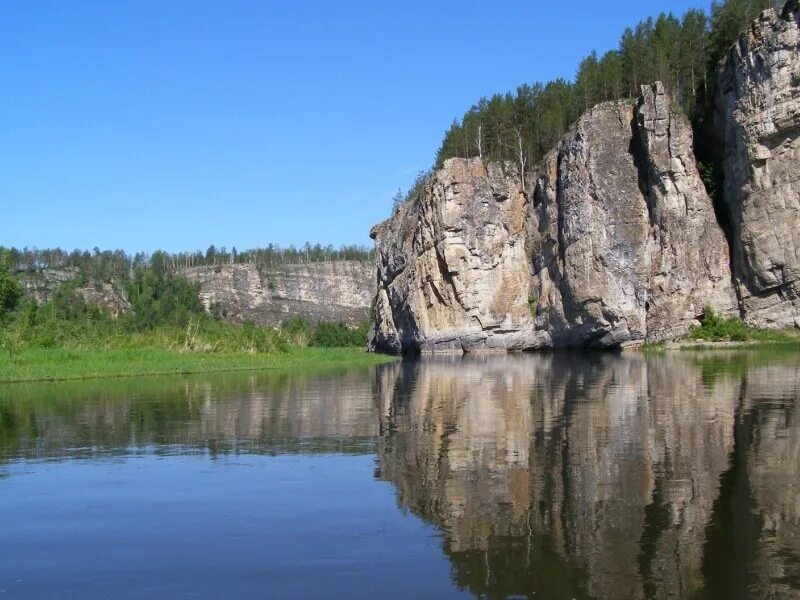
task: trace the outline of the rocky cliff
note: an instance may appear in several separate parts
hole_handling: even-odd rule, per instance
[[[765,11],[730,51],[720,68],[721,75],[716,95],[717,117],[716,126],[721,146],[724,150],[724,196],[732,227],[733,272],[745,320],[760,326],[800,326],[800,167],[800,16],[799,4],[794,0],[787,3],[780,14],[774,9]]]
[[[528,349],[571,346],[613,347],[670,338],[685,333],[709,303],[719,312],[730,313],[736,309],[727,245],[698,172],[692,150],[692,128],[686,118],[670,110],[670,100],[660,84],[644,88],[638,103],[620,102],[601,104],[583,116],[547,158],[532,190],[523,189],[521,176],[511,165],[486,164],[479,159],[450,159],[435,175],[420,198],[371,231],[377,247],[378,279],[375,332],[371,344],[377,350]]]
[[[370,304],[375,294],[374,264],[357,261],[331,261],[300,264],[286,264],[265,268],[250,264],[194,267],[180,270],[179,274],[200,285],[199,295],[206,309],[217,311],[228,321],[238,323],[250,321],[260,325],[276,326],[293,317],[302,317],[312,322],[342,322],[351,326],[359,325],[369,318]],[[19,276],[27,296],[41,303],[51,300],[60,287],[74,282],[81,277],[77,269],[64,268],[21,272]],[[96,306],[114,316],[129,312],[131,307],[120,284],[96,281],[90,281],[74,289],[89,305]]]
[[[252,321],[264,325],[278,325],[285,320],[299,316],[314,322],[343,322],[354,327],[368,319],[370,304],[375,288],[374,265],[353,260],[280,265],[270,268],[260,268],[251,264],[198,267],[187,269],[182,272],[187,278],[200,284],[200,297],[207,309],[219,309],[225,319],[234,322]]]
[[[73,284],[80,276],[78,270],[73,268],[45,269],[33,271],[24,271],[18,274],[19,280],[23,287],[25,295],[39,303],[51,301],[61,286]],[[108,282],[94,281],[89,281],[74,288],[76,293],[80,296],[87,305],[97,307],[115,318],[127,313],[131,310],[131,305],[122,290]]]
[[[371,349],[390,352],[577,347],[617,348],[679,337],[697,323],[705,306],[761,326],[800,326],[800,140],[800,39],[797,1],[792,1],[781,12],[765,11],[721,66],[718,119],[725,150],[725,207],[718,207],[732,225],[731,239],[726,239],[694,157],[692,127],[687,118],[672,109],[670,98],[661,83],[643,87],[638,100],[604,103],[585,113],[546,158],[529,184],[511,164],[489,164],[477,159],[450,159],[434,174],[421,195],[371,231],[377,250],[378,281]]]
[[[530,279],[525,252],[525,215],[527,200],[516,174],[505,170],[503,165],[485,164],[479,160],[453,159],[436,173],[419,200],[403,206],[393,218],[375,227],[370,234],[376,240],[378,279],[379,284],[375,303],[376,329],[373,343],[376,348],[398,352],[413,346],[434,350],[450,350],[465,347],[503,347],[524,345],[531,320],[528,304]]]

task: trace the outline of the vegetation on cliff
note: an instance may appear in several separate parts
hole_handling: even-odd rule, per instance
[[[579,63],[574,81],[559,79],[546,83],[522,84],[516,91],[481,99],[447,130],[436,156],[436,166],[453,157],[477,157],[515,162],[522,172],[533,167],[556,143],[581,114],[599,102],[639,96],[639,86],[662,80],[677,105],[697,122],[702,121],[707,106],[716,64],[753,19],[763,10],[781,3],[770,0],[725,0],[712,3],[710,14],[698,9],[689,10],[679,19],[671,13],[648,19],[626,29],[621,36],[618,48],[599,55],[594,51]]]
[[[338,248],[307,243],[301,247],[289,246],[285,248],[272,244],[260,248],[238,251],[235,247],[230,250],[212,245],[205,251],[192,251],[173,253],[156,251],[149,255],[145,253],[129,254],[122,250],[75,250],[69,251],[59,248],[40,249],[30,248],[0,247],[0,265],[4,265],[10,272],[33,272],[45,269],[70,269],[85,280],[106,281],[127,279],[138,270],[151,266],[165,270],[174,271],[184,268],[199,266],[215,266],[231,264],[253,264],[257,266],[270,267],[277,265],[346,260],[367,262],[374,260],[374,250],[365,246],[355,245],[343,245]]]
[[[249,323],[238,325],[225,323],[206,312],[198,297],[198,286],[169,270],[163,262],[151,261],[149,265],[136,267],[125,283],[132,310],[115,317],[97,305],[89,303],[77,291],[78,279],[62,284],[48,301],[39,304],[33,299],[23,299],[22,288],[16,279],[4,266],[0,266],[0,382],[40,379],[56,379],[119,375],[204,372],[218,370],[311,366],[317,362],[379,360],[362,358],[367,326],[352,329],[340,324],[322,323],[313,325],[300,319],[293,319],[282,328],[260,327]]]
[[[767,343],[786,342],[797,343],[800,339],[795,332],[755,328],[747,325],[738,317],[726,318],[722,315],[717,314],[711,307],[706,307],[700,325],[696,327],[689,333],[688,338],[695,341],[728,342],[763,342]]]

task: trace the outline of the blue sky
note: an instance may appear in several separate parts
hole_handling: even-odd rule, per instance
[[[150,0],[123,1],[3,0],[0,11],[0,245],[122,248],[129,251],[204,249],[211,243],[241,249],[275,243],[369,244],[368,229],[389,214],[393,192],[410,184],[416,172],[430,166],[445,128],[481,96],[515,88],[519,83],[573,76],[578,60],[594,48],[602,52],[615,46],[624,27],[663,10],[681,14],[688,8],[707,8],[707,2],[647,0],[546,2],[382,1],[363,2]]]

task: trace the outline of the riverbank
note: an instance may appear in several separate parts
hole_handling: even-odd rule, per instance
[[[186,352],[147,347],[143,348],[98,349],[94,350],[56,348],[50,349],[27,349],[10,360],[7,354],[0,358],[0,384],[23,382],[71,380],[242,371],[319,369],[328,367],[370,365],[388,362],[397,359],[391,356],[368,353],[359,348],[322,348],[318,347],[290,348],[284,351],[266,354],[256,354],[241,352],[220,353]]]

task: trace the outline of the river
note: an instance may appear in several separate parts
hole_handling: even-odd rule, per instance
[[[257,373],[0,386],[0,597],[138,598],[142,597],[389,598],[800,598],[800,356],[795,352],[714,352],[544,354],[438,357],[372,367],[297,373]]]

